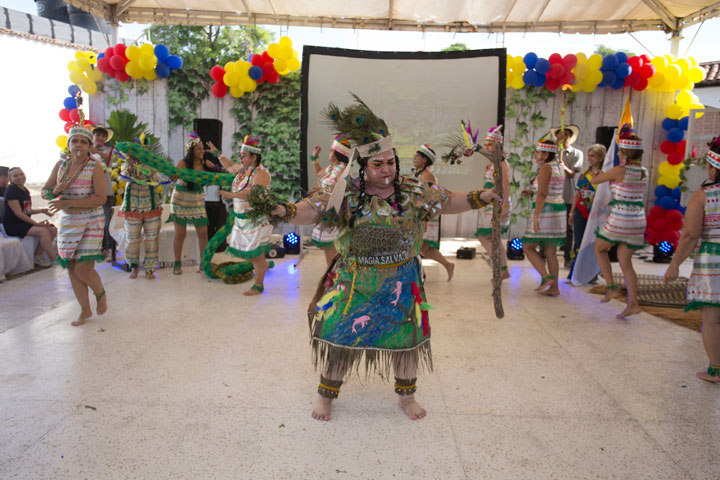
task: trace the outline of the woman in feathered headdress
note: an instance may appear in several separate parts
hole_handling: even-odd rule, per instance
[[[236,173],[231,192],[220,190],[219,195],[224,199],[232,199],[233,204],[234,220],[232,231],[229,237],[227,253],[248,260],[252,263],[255,276],[253,286],[243,294],[247,296],[260,295],[264,290],[264,277],[269,265],[264,255],[270,250],[270,237],[272,233],[272,226],[266,219],[258,222],[246,217],[245,213],[251,209],[248,199],[252,185],[260,185],[266,188],[270,187],[271,175],[261,164],[263,150],[258,136],[246,135],[241,148],[240,165],[235,165],[228,159],[218,153],[219,159],[229,173]],[[215,151],[214,146],[211,145],[211,151]]]
[[[170,216],[167,221],[174,223],[175,231],[173,246],[174,254],[173,274],[182,275],[182,252],[187,230],[187,225],[194,225],[198,240],[199,252],[203,251],[208,242],[208,227],[209,223],[205,206],[203,185],[193,182],[188,182],[178,178],[170,200]],[[192,131],[190,140],[186,144],[186,156],[177,164],[177,168],[201,171],[215,168],[214,164],[204,158],[205,150],[202,140]],[[202,271],[198,266],[198,272]]]
[[[466,194],[448,191],[436,184],[431,187],[419,180],[400,175],[397,156],[386,123],[355,95],[356,102],[342,110],[331,103],[324,115],[336,133],[344,133],[350,138],[359,157],[359,177],[346,183],[341,177],[332,193],[320,192],[297,204],[284,204],[273,210],[273,215],[296,224],[307,225],[322,221],[325,225],[339,228],[335,244],[340,254],[321,280],[309,310],[314,358],[322,373],[312,417],[329,421],[332,400],[337,397],[346,374],[362,364],[385,377],[393,372],[398,402],[411,419],[423,418],[427,412],[415,401],[417,369],[421,364],[431,368],[429,309],[423,287],[422,274],[418,257],[422,241],[423,223],[442,213],[458,213],[483,206],[498,199],[494,192],[477,190]]]
[[[351,146],[349,141],[344,135],[340,134],[333,139],[328,157],[328,166],[324,168],[320,166],[318,159],[318,155],[322,149],[318,146],[315,147],[313,153],[310,157],[315,173],[318,177],[318,184],[314,192],[320,189],[328,193],[330,193],[349,161],[349,157],[351,150]],[[313,229],[311,237],[312,243],[322,250],[325,255],[327,264],[329,265],[338,253],[334,246],[334,241],[337,233],[337,229],[324,226],[322,223],[318,223]]]
[[[95,269],[95,262],[104,260],[102,253],[102,245],[104,218],[102,206],[106,200],[106,189],[103,165],[90,157],[90,149],[93,139],[92,132],[83,126],[84,120],[81,113],[79,125],[70,129],[68,140],[69,157],[57,162],[43,188],[43,198],[49,200],[49,212],[59,212],[59,223],[57,240],[58,254],[58,263],[67,269],[73,290],[81,309],[80,316],[70,324],[77,326],[84,324],[92,315],[88,293],[88,289],[92,291],[97,300],[96,313],[102,316],[107,310],[107,296],[100,277]]]
[[[452,279],[455,265],[447,260],[439,250],[441,231],[440,216],[437,216],[425,224],[425,230],[423,236],[423,244],[421,248],[421,256],[437,261],[446,269],[448,282]],[[431,187],[438,182],[430,169],[436,159],[436,154],[431,144],[422,144],[415,153],[413,160],[414,170],[414,176],[418,178]]]
[[[488,254],[492,257],[492,225],[493,207],[487,207],[479,211],[477,228],[475,235],[483,246]],[[503,198],[501,229],[503,235],[509,230],[510,216],[510,207],[509,184],[510,172],[504,157],[502,163],[502,173],[504,200]],[[501,124],[490,129],[486,137],[484,144],[485,149],[489,152],[494,152],[496,148],[501,148],[504,140]],[[489,189],[494,188],[495,180],[495,168],[491,161],[486,168],[484,176],[485,182],[482,188]],[[503,280],[510,278],[510,274],[507,270],[507,257],[505,249],[500,249],[500,258]]]
[[[679,267],[690,254],[694,253],[693,269],[688,285],[687,297],[688,303],[686,310],[699,309],[702,317],[702,341],[710,361],[707,370],[697,372],[698,377],[709,382],[720,383],[720,267],[720,191],[720,135],[709,142],[709,150],[705,156],[708,178],[698,190],[691,196],[685,213],[683,231],[674,255],[665,274],[666,282],[677,280],[679,273]],[[699,240],[700,248],[696,249]]]
[[[645,247],[646,216],[644,202],[648,181],[648,172],[642,165],[643,146],[642,141],[634,132],[629,124],[624,124],[621,130],[617,144],[620,165],[593,177],[591,181],[595,185],[609,181],[612,200],[609,204],[610,209],[605,223],[596,233],[595,252],[602,275],[609,289],[601,302],[607,302],[621,295],[612,275],[612,267],[607,253],[613,245],[618,245],[617,256],[625,281],[627,290],[627,308],[616,317],[623,318],[641,311],[637,301],[637,276],[632,265],[632,257],[634,250]]]
[[[557,247],[565,244],[566,232],[566,209],[563,197],[565,175],[557,157],[557,147],[546,133],[537,143],[534,158],[539,167],[537,175],[532,183],[531,188],[534,194],[532,217],[528,221],[527,228],[522,240],[523,248],[529,261],[541,276],[541,283],[535,290],[542,295],[555,296],[560,294],[558,283],[559,266],[556,253]],[[544,253],[545,261],[536,249],[538,245]]]

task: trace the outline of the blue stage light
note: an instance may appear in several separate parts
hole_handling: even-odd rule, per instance
[[[519,238],[515,237],[507,242],[507,258],[510,260],[523,260],[524,258],[523,246],[522,242]]]
[[[653,262],[658,263],[670,263],[674,253],[674,248],[672,244],[666,241],[661,242],[653,246]]]
[[[284,236],[283,240],[283,244],[286,254],[300,254],[300,236],[293,232],[289,232]]]

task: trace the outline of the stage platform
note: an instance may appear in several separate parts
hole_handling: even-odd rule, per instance
[[[109,312],[78,328],[69,325],[79,312],[65,272],[57,266],[0,284],[0,479],[126,479],[130,478],[235,479],[717,479],[720,471],[720,387],[696,379],[695,372],[708,366],[699,333],[645,313],[618,321],[621,303],[600,304],[598,296],[561,282],[561,297],[551,299],[532,292],[540,279],[526,261],[510,262],[511,279],[502,287],[506,318],[495,319],[491,298],[490,269],[484,259],[456,260],[455,279],[446,283],[444,268],[431,261],[425,261],[431,318],[434,373],[420,372],[417,397],[429,414],[424,420],[410,421],[394,403],[393,385],[375,377],[349,378],[334,406],[332,422],[318,422],[309,417],[319,377],[311,366],[306,307],[326,262],[321,251],[310,250],[296,269],[297,256],[284,257],[267,275],[264,294],[255,298],[241,295],[251,284],[231,285],[208,279],[187,265],[182,276],[173,276],[170,269],[159,269],[156,280],[128,279],[128,273],[103,263],[98,266],[108,294]],[[637,261],[637,272],[663,274],[665,266]],[[444,241],[446,254],[476,241]]]

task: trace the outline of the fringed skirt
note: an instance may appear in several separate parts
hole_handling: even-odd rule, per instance
[[[646,217],[644,208],[642,202],[629,202],[611,201],[609,204],[610,208],[608,216],[603,226],[596,231],[596,236],[611,243],[616,244],[622,243],[632,249],[639,249],[645,246],[644,236],[646,228]]]
[[[440,245],[440,236],[441,232],[440,215],[438,215],[428,222],[426,223],[425,230],[423,234],[423,242],[427,244],[432,248],[439,249]]]
[[[170,203],[170,216],[166,223],[171,222],[186,225],[207,226],[209,223],[205,207],[204,196],[204,191],[189,191],[183,187],[176,185],[171,196]]]
[[[479,210],[477,229],[474,236],[488,236],[492,234],[492,226],[493,208],[492,206],[486,207]],[[509,228],[510,218],[509,214],[501,219],[502,234],[505,234]]]
[[[71,213],[62,210],[59,215],[59,224],[57,240],[58,254],[57,262],[64,267],[67,267],[70,261],[93,262],[97,260],[103,260],[102,249],[103,232],[105,219],[102,206],[85,212]]]
[[[271,224],[267,222],[257,224],[251,220],[246,218],[243,213],[234,213],[234,224],[229,239],[227,252],[237,257],[248,259],[263,255],[270,250],[270,238],[273,228]]]
[[[395,367],[406,365],[423,366],[432,370],[428,309],[423,288],[420,264],[415,257],[400,265],[378,266],[357,266],[341,256],[323,278],[322,292],[313,307],[316,312],[310,312],[314,364],[321,369],[327,365],[335,371],[356,370],[363,362],[368,373],[374,370],[386,379]]]
[[[323,222],[316,224],[312,231],[311,239],[313,244],[320,248],[324,248],[332,246],[336,237],[337,233],[337,227],[327,227]]]
[[[695,253],[692,273],[688,282],[687,293],[688,305],[685,310],[693,310],[705,307],[715,307],[720,308],[720,243],[703,242]]]
[[[564,203],[545,203],[540,214],[539,223],[539,231],[533,231],[533,219],[532,212],[536,206],[533,201],[531,214],[528,220],[528,224],[524,236],[522,240],[523,244],[538,244],[542,247],[547,246],[558,246],[565,245],[567,224],[566,213],[566,207]]]

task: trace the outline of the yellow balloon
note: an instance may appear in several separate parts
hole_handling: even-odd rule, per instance
[[[706,107],[702,104],[698,103],[693,103],[689,105],[689,109],[700,110],[702,110]],[[694,114],[695,118],[700,118],[705,114],[702,112],[695,112]]]
[[[278,49],[278,56],[275,58],[283,58],[288,59],[293,58],[292,55],[292,48],[286,45],[281,45]]]
[[[576,56],[578,63],[584,63],[588,61],[588,60],[587,56],[583,53],[577,53]]]
[[[664,185],[669,188],[672,189],[676,188],[680,182],[679,176],[675,175],[661,175],[658,180],[658,185]]]
[[[91,70],[89,75],[88,76],[92,81],[97,82],[101,80],[102,78],[102,72],[96,68]]]
[[[231,87],[238,85],[240,78],[236,73],[232,72],[226,72],[223,78],[223,81],[226,86]]]
[[[250,67],[252,66],[250,62],[244,61],[243,62],[242,60],[235,63],[235,73],[236,73],[241,76],[247,76]]]
[[[290,38],[286,36],[284,36],[280,38],[278,43],[281,47],[286,46],[290,48],[292,48],[292,42]]]
[[[666,110],[666,115],[668,118],[675,119],[680,119],[683,115],[682,116],[683,111],[683,107],[681,105],[673,104],[669,106],[668,106]]]
[[[73,71],[79,70],[78,66],[76,61],[70,61],[67,65],[68,70],[72,72]]]
[[[591,68],[599,70],[602,65],[602,58],[603,57],[598,54],[593,54],[592,56],[588,58],[588,62]]]
[[[144,78],[148,80],[148,81],[152,81],[158,78],[156,73],[154,69],[150,69],[150,70],[144,72]]]
[[[74,54],[74,56],[76,59],[80,59],[85,57],[84,51],[77,50]]]
[[[85,57],[90,63],[91,64],[96,64],[97,60],[97,56],[96,52],[92,51],[86,51],[85,53]]]
[[[660,72],[656,72],[656,74],[649,78],[648,81],[648,87],[656,90],[660,88],[663,84],[665,82],[665,78],[664,74]]]
[[[154,56],[154,49],[152,45],[147,43],[143,44],[140,48],[141,54],[145,56]]]
[[[696,66],[692,66],[689,70],[687,75],[689,80],[694,83],[700,82],[704,80],[706,73],[704,69],[700,67]]]
[[[141,69],[145,71],[149,71],[153,69],[155,65],[156,59],[154,56],[142,55],[138,61],[138,63]]]
[[[76,71],[71,71],[69,76],[72,83],[79,85],[85,80],[85,77],[81,71],[75,70]]]
[[[515,89],[518,90],[522,89],[525,85],[525,84],[521,75],[517,75],[513,78],[511,86]]]
[[[237,85],[233,85],[230,89],[230,93],[232,97],[237,98],[242,97],[245,92],[239,87]]]
[[[293,58],[289,60],[288,65],[289,70],[294,71],[298,70],[300,67],[300,62],[297,58]]]
[[[684,58],[680,58],[675,61],[675,64],[680,67],[681,71],[683,73],[687,71],[690,67],[691,66],[689,61],[688,60]]]
[[[88,58],[83,57],[83,58],[78,59],[76,63],[79,70],[86,70],[90,69],[90,62],[86,59]]]
[[[694,57],[690,56],[686,58],[690,63],[692,67],[697,66],[698,64],[697,60]]]
[[[597,85],[595,85],[587,84],[583,86],[583,91],[587,93],[590,93],[594,91],[597,87]]]
[[[658,69],[665,69],[668,65],[668,59],[662,56],[656,56],[651,60],[651,64],[655,66]]]
[[[691,96],[689,91],[680,91],[677,95],[675,101],[676,104],[682,106],[686,106],[692,103],[693,100]]]
[[[67,135],[59,135],[61,136],[56,137],[56,144],[59,148],[64,149],[67,147]]]
[[[257,83],[249,77],[245,76],[246,77],[241,77],[238,84],[239,88],[243,90],[243,91],[250,92],[254,91],[256,89]]]
[[[277,72],[283,71],[288,69],[288,62],[286,59],[282,58],[276,58],[273,63],[273,66]]]
[[[97,90],[97,85],[94,81],[88,80],[82,87],[85,92],[90,95],[96,94]]]
[[[579,83],[574,83],[570,88],[570,90],[576,93],[579,92],[583,90],[583,85]]]
[[[133,78],[138,79],[143,76],[143,73],[137,62],[131,61],[125,65],[125,70],[128,75]]]
[[[279,50],[279,45],[275,43],[272,43],[268,46],[267,51],[268,55],[273,58],[277,58]]]
[[[672,85],[673,90],[688,90],[693,88],[693,83],[688,79],[687,74],[683,75],[673,82],[673,87]]]
[[[134,62],[138,60],[142,55],[141,49],[138,47],[133,45],[128,47],[127,47],[125,51],[125,56],[132,62]]]
[[[586,63],[578,63],[574,69],[573,70],[574,73],[576,77],[582,77],[584,78],[587,74],[589,69],[589,65]]]
[[[588,80],[592,85],[597,86],[602,80],[603,76],[601,71],[599,70],[594,70],[588,74]]]
[[[515,66],[516,65],[518,65],[522,64],[523,68],[525,67],[524,60],[522,56],[516,56],[513,58]]]
[[[235,72],[236,64],[233,62],[228,62],[227,64],[226,62],[224,69],[226,73],[233,73]]]

